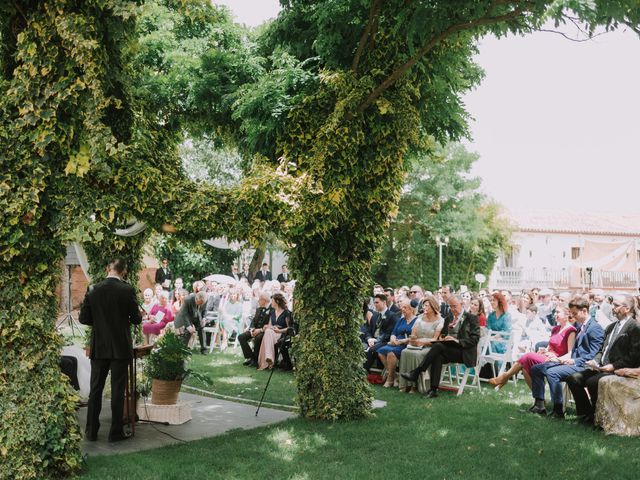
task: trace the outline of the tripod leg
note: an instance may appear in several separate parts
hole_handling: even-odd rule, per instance
[[[265,396],[267,389],[269,385],[270,381],[275,369],[276,368],[272,367],[271,370],[268,380],[259,403],[255,416],[258,416],[259,411],[263,400]]]

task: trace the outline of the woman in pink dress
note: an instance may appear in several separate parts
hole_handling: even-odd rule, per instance
[[[531,389],[531,382],[530,371],[531,367],[537,364],[548,362],[559,362],[561,357],[568,354],[573,348],[576,336],[576,328],[569,322],[570,316],[570,312],[568,307],[556,307],[556,317],[557,324],[552,330],[548,348],[540,348],[537,353],[531,352],[524,355],[517,361],[512,366],[509,370],[500,375],[489,380],[490,384],[495,385],[496,389],[502,388],[512,376],[522,371],[527,384]]]
[[[166,324],[173,321],[174,317],[171,307],[168,304],[168,292],[164,291],[159,294],[159,304],[154,305],[146,317],[142,327],[145,341],[145,344],[149,344],[151,339],[151,335],[155,336],[159,335]]]
[[[282,335],[288,328],[293,326],[292,315],[288,309],[285,297],[281,293],[277,293],[272,296],[271,304],[272,308],[271,318],[269,322],[264,328],[264,334],[258,357],[258,370],[271,369],[275,362],[275,345]]]

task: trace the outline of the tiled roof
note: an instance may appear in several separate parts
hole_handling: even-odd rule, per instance
[[[597,234],[634,236],[640,236],[640,214],[618,213],[602,213],[596,212],[580,213],[561,210],[549,211],[514,211],[504,212],[517,231],[534,232],[563,233]]]

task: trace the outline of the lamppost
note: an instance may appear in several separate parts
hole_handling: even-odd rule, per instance
[[[449,237],[445,235],[443,239],[438,233],[435,238],[436,244],[439,249],[439,271],[438,284],[440,288],[442,285],[442,246],[448,246],[449,241]]]

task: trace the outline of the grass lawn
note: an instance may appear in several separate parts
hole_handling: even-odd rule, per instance
[[[470,390],[457,399],[454,393],[442,392],[439,398],[429,399],[375,386],[375,398],[389,402],[387,406],[377,410],[371,419],[351,422],[325,422],[295,419],[269,427],[247,431],[234,431],[219,437],[134,454],[89,458],[82,479],[309,479],[488,479],[637,479],[640,471],[640,439],[611,437],[566,421],[555,421],[524,412],[532,402],[524,381],[519,381],[517,387],[510,385],[499,392],[483,387],[483,394]],[[259,400],[269,373],[240,366],[241,359],[229,354],[215,353],[209,356],[194,355],[194,366],[200,371],[209,373],[214,380],[213,390],[222,394]],[[291,405],[295,392],[292,374],[275,372],[265,401]]]

